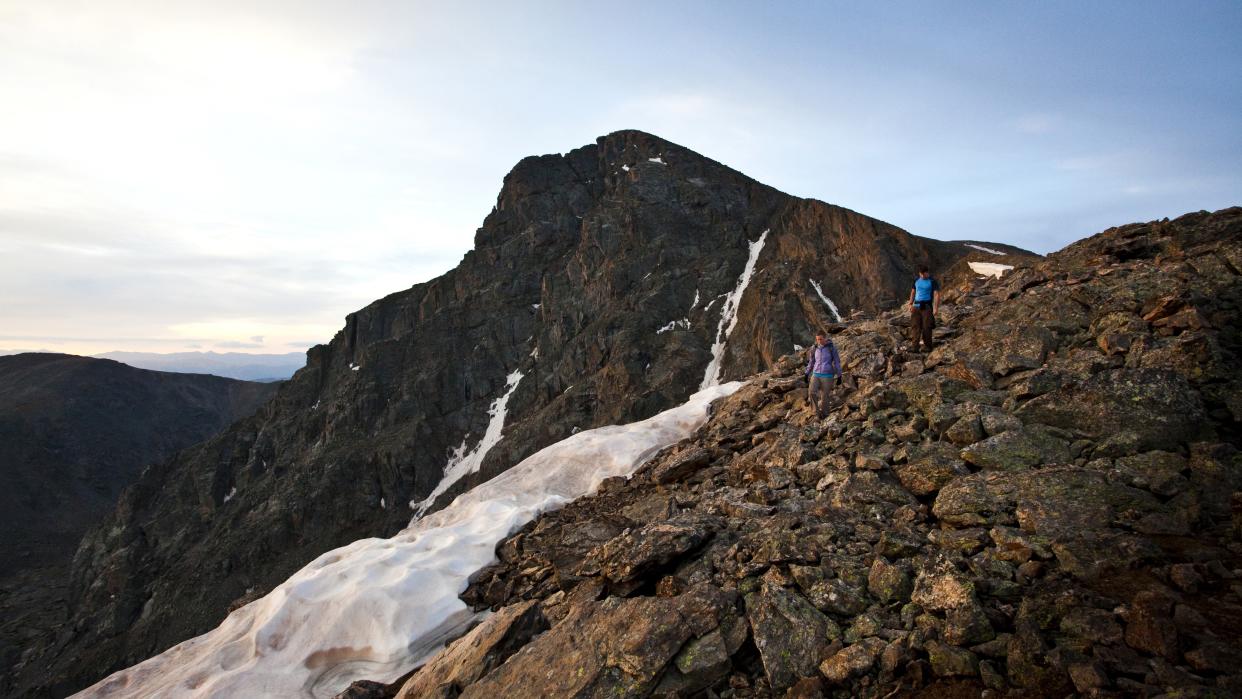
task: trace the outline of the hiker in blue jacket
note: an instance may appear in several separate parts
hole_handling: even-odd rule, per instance
[[[841,377],[841,363],[839,354],[834,343],[821,331],[815,337],[816,344],[810,349],[806,373],[809,379],[808,400],[815,408],[818,418],[825,418],[830,408],[830,400],[834,383],[839,382]]]
[[[930,352],[932,348],[932,332],[940,301],[940,283],[931,277],[927,266],[920,266],[918,277],[913,283],[910,295],[911,313],[911,328],[914,351]],[[920,351],[920,340],[923,346]]]

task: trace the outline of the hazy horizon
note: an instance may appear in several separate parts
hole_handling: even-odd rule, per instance
[[[977,4],[717,3],[635,3],[602,16],[576,3],[433,5],[377,1],[344,6],[332,3],[0,2],[0,188],[0,347],[34,346],[87,355],[110,351],[234,351],[270,354],[298,351],[330,339],[350,311],[451,269],[467,251],[509,168],[524,156],[568,151],[618,129],[635,128],[669,139],[788,193],[841,205],[928,237],[1006,243],[1045,253],[1110,226],[1242,203],[1242,31],[1242,5],[1230,2]]]

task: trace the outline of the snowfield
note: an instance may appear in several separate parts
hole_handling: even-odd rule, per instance
[[[970,243],[965,243],[964,246],[971,248],[991,254],[996,255],[1005,255],[1005,252],[979,245]]]
[[[541,450],[499,476],[457,497],[448,507],[415,521],[393,539],[364,539],[323,554],[264,597],[233,612],[217,628],[107,678],[75,696],[82,697],[331,697],[359,678],[391,682],[435,653],[446,641],[462,633],[476,617],[457,596],[466,588],[468,575],[493,561],[495,544],[541,513],[593,492],[605,478],[629,475],[657,450],[688,437],[706,421],[709,402],[735,392],[743,383],[733,382],[699,391],[686,403],[639,422],[583,431]],[[746,270],[752,269],[761,237]]]
[[[1013,265],[1008,265],[996,263],[976,262],[968,262],[969,267],[975,272],[982,276],[989,276],[998,277],[1002,276],[1004,272],[1013,269]]]

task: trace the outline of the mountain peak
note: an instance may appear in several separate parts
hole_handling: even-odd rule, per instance
[[[524,157],[505,178],[496,205],[477,232],[475,248],[443,276],[387,296],[351,314],[334,340],[309,352],[306,366],[283,385],[268,408],[209,442],[147,472],[112,519],[85,538],[74,611],[87,631],[72,640],[49,677],[78,688],[130,657],[131,648],[164,649],[213,626],[233,607],[267,591],[324,551],[360,538],[392,535],[411,523],[411,501],[434,513],[458,494],[509,469],[537,450],[587,428],[638,421],[682,403],[702,385],[748,376],[813,340],[814,332],[859,312],[891,308],[908,290],[915,266],[930,261],[951,280],[953,265],[972,256],[995,257],[967,246],[924,239],[849,210],[784,194],[702,155],[641,131],[626,129],[564,154]],[[220,566],[197,565],[206,560],[228,561]]]

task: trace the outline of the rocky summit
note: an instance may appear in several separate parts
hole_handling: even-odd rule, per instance
[[[918,264],[931,264],[945,281],[972,276],[968,261],[1014,264],[1036,257],[1008,245],[933,241],[837,206],[782,193],[685,148],[639,131],[621,131],[565,154],[525,158],[513,168],[462,263],[441,277],[388,296],[351,315],[331,343],[310,349],[307,366],[284,384],[264,412],[234,425],[221,436],[150,469],[123,495],[114,514],[83,540],[75,564],[68,610],[74,620],[31,644],[17,684],[30,693],[64,694],[214,627],[232,609],[260,596],[320,554],[360,538],[392,535],[409,524],[413,512],[432,512],[456,495],[581,429],[641,419],[683,402],[703,384],[752,375],[809,340],[810,331],[858,311],[877,312],[905,297]]]
[[[1242,386],[1235,367],[1242,352],[1242,207],[1111,229],[997,278],[967,279],[947,290],[933,352],[909,352],[904,310],[858,315],[832,328],[850,379],[828,419],[817,419],[804,399],[803,358],[789,354],[715,406],[713,416],[694,436],[655,455],[631,478],[606,481],[598,493],[541,516],[496,546],[496,563],[474,574],[463,599],[494,614],[399,683],[356,683],[342,697],[545,697],[1242,696]]]

